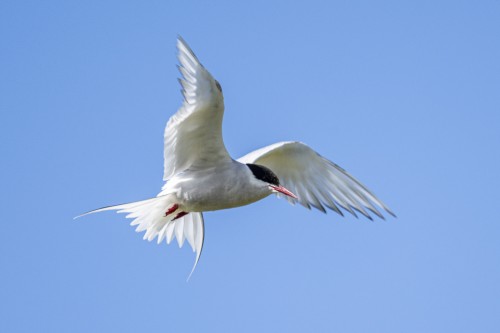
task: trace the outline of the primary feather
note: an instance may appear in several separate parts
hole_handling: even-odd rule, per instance
[[[231,158],[226,150],[222,137],[222,124],[224,109],[223,95],[219,85],[212,76],[201,64],[184,40],[180,37],[177,42],[178,52],[178,57],[180,65],[179,69],[184,78],[179,80],[183,89],[184,102],[180,109],[169,120],[166,126],[164,136],[164,180],[168,180],[176,174],[193,166],[229,162]]]
[[[277,175],[283,185],[298,196],[298,200],[286,195],[287,200],[293,203],[298,202],[309,210],[311,206],[326,213],[325,206],[343,215],[337,206],[341,207],[355,216],[357,211],[372,220],[372,218],[367,210],[381,218],[384,216],[376,209],[375,205],[385,210],[390,214],[394,216],[391,210],[362,184],[339,166],[320,155],[304,143],[288,141],[276,143],[254,151],[237,160],[242,163],[254,163],[268,167]]]

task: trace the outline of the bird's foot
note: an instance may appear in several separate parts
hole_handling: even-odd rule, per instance
[[[166,211],[165,216],[165,217],[171,214],[176,211],[179,207],[178,204],[175,204],[172,206]]]
[[[177,214],[172,221],[173,221],[182,217],[188,214],[188,212],[181,212]]]

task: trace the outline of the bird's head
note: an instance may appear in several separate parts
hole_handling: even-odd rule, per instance
[[[281,185],[278,178],[274,172],[268,168],[264,166],[255,164],[247,164],[253,175],[256,179],[260,181],[265,183],[269,190],[274,193],[278,193],[278,192],[291,197],[297,200],[297,196],[287,189]]]

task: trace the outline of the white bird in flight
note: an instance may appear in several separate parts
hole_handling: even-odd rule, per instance
[[[204,224],[202,212],[231,208],[250,204],[275,193],[279,197],[284,197],[292,204],[298,203],[309,209],[313,207],[326,213],[325,206],[343,216],[339,206],[355,216],[357,211],[371,220],[371,213],[383,219],[383,215],[377,210],[376,205],[395,217],[390,209],[361,183],[337,165],[325,158],[303,143],[295,141],[279,142],[257,150],[235,160],[227,153],[222,136],[222,126],[224,103],[221,86],[203,66],[185,41],[180,36],[177,41],[179,68],[182,76],[179,80],[184,98],[182,106],[168,121],[164,134],[164,186],[156,198],[97,209],[79,216],[110,210],[128,214],[125,218],[134,218],[130,225],[137,226],[136,232],[146,231],[143,238],[151,241],[157,238],[158,245],[165,239],[168,245],[175,237],[181,248],[186,239],[197,254],[190,277],[200,258],[204,241]]]

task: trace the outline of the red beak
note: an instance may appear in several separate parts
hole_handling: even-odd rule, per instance
[[[290,191],[284,187],[282,186],[269,185],[273,190],[281,193],[291,197],[295,199],[298,199],[298,197]]]

